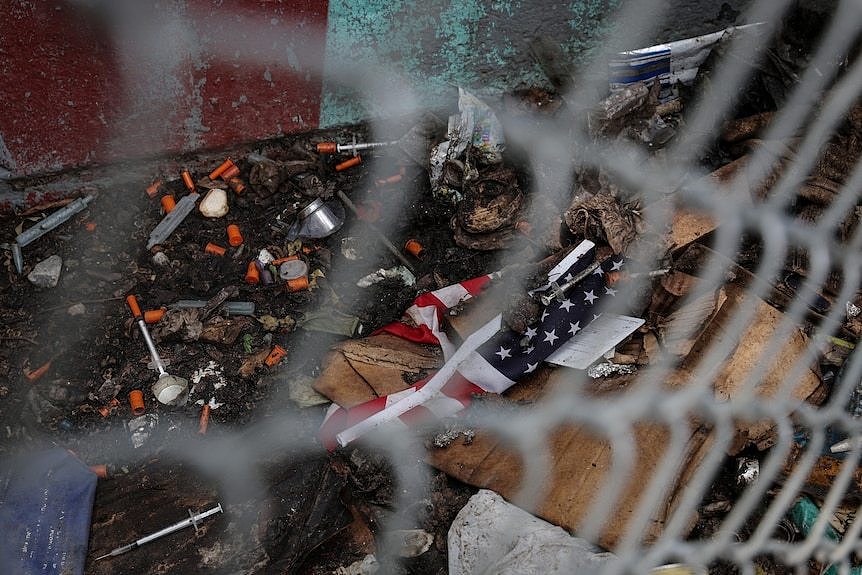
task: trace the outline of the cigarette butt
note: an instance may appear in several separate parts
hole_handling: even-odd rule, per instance
[[[176,205],[175,198],[171,195],[166,195],[161,198],[161,202],[162,208],[165,214],[169,213],[173,210]]]
[[[214,180],[222,174],[229,169],[235,165],[229,157],[226,160],[211,172],[208,176],[210,180]]]
[[[240,174],[240,170],[237,166],[233,165],[230,167],[221,174],[221,180],[228,181],[233,178]]]
[[[254,261],[251,261],[248,265],[247,270],[245,276],[245,281],[250,284],[255,285],[260,283],[260,273],[257,268]]]
[[[238,195],[244,192],[245,186],[242,180],[236,177],[232,177],[228,182],[229,187]]]
[[[50,360],[46,362],[46,363],[34,370],[29,371],[25,371],[24,374],[28,381],[33,382],[40,378],[50,369],[52,361]]]
[[[107,468],[106,464],[95,465],[89,466],[89,469],[100,478],[105,479],[108,477]]]
[[[286,281],[286,285],[289,292],[296,292],[304,290],[309,287],[309,281],[307,276],[304,276]]]
[[[335,166],[335,170],[338,172],[348,169],[361,163],[361,157],[357,155],[345,161],[340,163]]]
[[[162,183],[161,179],[156,179],[151,185],[146,188],[146,193],[150,198],[154,198],[158,194],[161,187]]]
[[[145,323],[150,324],[156,323],[161,320],[164,315],[166,310],[163,307],[158,309],[144,311],[143,315]]]
[[[243,238],[239,228],[236,224],[229,224],[227,228],[228,243],[234,247],[241,245],[243,242]]]
[[[138,416],[142,415],[146,412],[142,390],[132,390],[129,394],[129,401],[131,409],[133,415]]]
[[[86,230],[91,233],[95,231],[97,226],[98,225],[94,222],[88,222],[85,226]]]
[[[204,251],[207,253],[218,256],[224,256],[226,250],[225,248],[211,242],[205,245]]]
[[[333,154],[337,152],[337,142],[322,142],[317,144],[316,148],[318,153],[325,154]]]
[[[271,367],[277,364],[286,354],[286,350],[277,344],[276,344],[270,353],[265,360],[267,366]]]
[[[188,171],[183,171],[181,175],[183,182],[187,189],[191,192],[195,192],[195,185],[191,175]]]
[[[205,435],[207,431],[211,408],[209,404],[204,404],[202,407],[199,419],[199,425],[198,434]]]
[[[413,239],[409,239],[405,245],[405,250],[412,255],[418,259],[422,259],[425,251],[423,246],[417,241]]]

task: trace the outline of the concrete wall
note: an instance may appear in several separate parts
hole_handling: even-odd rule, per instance
[[[557,39],[574,62],[587,57],[600,43],[621,0],[568,0],[564,2],[517,0],[166,0],[7,0],[0,3],[3,25],[0,46],[0,178],[40,174],[92,164],[211,148],[355,121],[371,115],[396,115],[418,106],[432,106],[453,94],[459,84],[480,92],[496,92],[546,81],[528,54],[528,46],[537,33]],[[660,32],[671,39],[717,29],[732,23],[726,9],[704,0],[677,0],[690,22],[675,21]],[[739,0],[726,6],[740,8]]]

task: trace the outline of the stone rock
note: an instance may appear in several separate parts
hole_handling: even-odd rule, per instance
[[[209,191],[199,205],[199,209],[202,215],[211,218],[217,218],[222,217],[228,213],[229,208],[227,194],[225,190],[216,188]]]
[[[154,254],[152,259],[154,264],[160,266],[166,266],[170,265],[170,260],[167,255],[163,252],[158,252]]]
[[[75,316],[84,315],[86,312],[86,306],[82,303],[78,303],[71,306],[67,309],[67,313],[71,316]]]
[[[30,282],[38,287],[47,288],[53,288],[58,284],[63,262],[61,257],[57,255],[53,255],[37,264],[27,277]]]

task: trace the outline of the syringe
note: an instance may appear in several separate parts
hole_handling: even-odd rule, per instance
[[[151,541],[189,526],[194,526],[196,531],[198,530],[197,524],[203,519],[212,515],[224,511],[219,503],[216,507],[195,515],[190,509],[189,512],[190,517],[144,537],[124,546],[119,547],[113,550],[108,554],[98,557],[96,561],[106,558],[120,555]]]

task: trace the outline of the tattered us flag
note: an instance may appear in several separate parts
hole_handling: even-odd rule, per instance
[[[540,318],[522,334],[502,327],[500,315],[475,332],[456,348],[443,333],[441,324],[448,309],[478,294],[493,277],[484,276],[421,295],[405,313],[416,326],[395,322],[377,331],[391,333],[412,341],[440,345],[446,361],[443,367],[433,375],[405,390],[375,399],[348,409],[334,405],[330,407],[320,431],[320,438],[328,450],[343,446],[365,433],[390,422],[404,426],[453,415],[468,406],[474,394],[503,392],[525,375],[534,372],[545,359],[581,330],[601,315],[599,308],[602,301],[615,296],[616,291],[606,283],[605,273],[623,270],[623,256],[613,256],[603,261],[589,274],[544,308]],[[552,292],[582,273],[595,262],[595,245],[585,240],[549,273],[549,283],[535,292]]]

